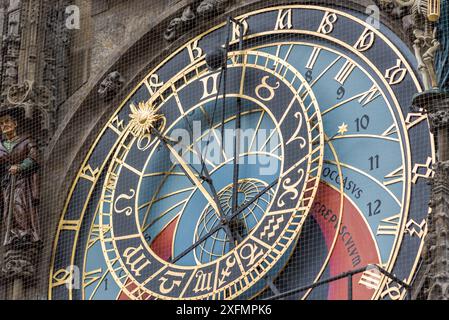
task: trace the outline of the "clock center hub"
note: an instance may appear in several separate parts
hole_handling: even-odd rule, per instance
[[[262,218],[273,197],[273,191],[268,192],[262,196],[236,217],[232,217],[234,213],[232,209],[232,199],[233,185],[231,184],[223,188],[218,194],[220,205],[225,215],[225,219],[220,219],[218,215],[213,208],[209,205],[204,209],[198,221],[195,231],[195,239],[200,239],[212,229],[218,226],[227,224],[231,228],[233,233],[237,234],[243,239],[255,228],[257,224]],[[195,258],[202,263],[208,263],[226,254],[231,248],[229,239],[225,231],[222,229],[215,236],[206,241],[195,250]],[[243,206],[260,193],[268,184],[258,179],[241,179],[238,184],[238,203],[239,207]]]

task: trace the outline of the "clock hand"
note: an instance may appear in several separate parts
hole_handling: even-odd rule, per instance
[[[178,163],[180,164],[183,171],[192,183],[198,188],[205,198],[209,204],[214,210],[221,221],[226,223],[227,222],[224,214],[219,205],[218,206],[219,201],[217,196],[213,199],[202,183],[189,166],[173,147],[171,146],[171,142],[168,138],[163,136],[159,131],[154,128],[153,127],[152,131],[164,144],[166,147],[175,158]],[[233,235],[229,227],[226,224],[225,229],[226,233],[229,238],[231,243],[234,244],[235,242]]]
[[[194,147],[200,158],[201,163],[203,168],[201,173],[205,175],[202,177],[208,184],[211,191],[218,210],[217,212],[221,221],[225,228],[226,233],[230,241],[231,245],[235,245],[242,240],[240,235],[234,233],[232,229],[228,224],[228,220],[221,206],[218,195],[214,186],[213,181],[210,175],[209,171],[206,166],[202,155],[197,148],[194,143]]]
[[[227,219],[222,207],[212,179],[202,154],[195,143],[192,144],[194,152],[196,152],[200,160],[202,168],[199,174],[202,180],[208,183],[210,189],[217,207],[219,211],[217,211],[218,214],[223,223],[227,223]],[[234,240],[240,241],[242,240],[239,234],[235,235],[230,227],[226,224],[225,228],[227,235],[230,240],[231,245],[238,243]],[[186,125],[189,130],[189,134],[193,137],[193,130],[191,125],[185,116],[184,118]],[[218,90],[217,94],[215,107],[217,105],[219,90]],[[213,126],[214,116],[213,117],[210,130],[213,130]],[[219,89],[221,84],[221,76],[220,78]],[[209,133],[208,142],[210,135],[210,131]],[[214,114],[215,116],[215,109],[214,107]]]
[[[211,229],[211,231],[209,232],[173,259],[170,262],[175,263],[181,259],[213,235],[222,228],[225,226],[221,224]],[[277,185],[280,179],[277,179],[274,181],[260,192],[260,193],[253,198],[242,206],[234,213],[232,215],[229,220],[231,220],[239,215],[256,201],[267,192]]]
[[[239,165],[240,143],[241,116],[241,99],[237,97],[237,115],[235,124],[234,145],[234,153],[233,174],[233,178],[232,201],[232,212],[236,212],[239,206],[238,201],[238,191],[239,169]],[[234,234],[241,236],[238,229],[240,229],[237,222],[232,224],[234,230],[232,230]],[[230,218],[228,221],[232,221]]]

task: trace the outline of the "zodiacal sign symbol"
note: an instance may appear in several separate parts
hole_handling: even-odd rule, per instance
[[[211,284],[212,276],[212,272],[208,273],[204,273],[201,269],[195,276],[197,278],[197,282],[195,288],[192,290],[196,293],[207,291],[212,289]]]
[[[284,216],[280,216],[279,218],[272,217],[268,222],[264,229],[260,234],[260,239],[262,239],[265,237],[269,240],[275,236],[276,232],[280,229],[280,225],[284,222]]]
[[[264,254],[264,250],[262,249],[258,250],[258,248],[256,244],[254,244],[248,243],[241,248],[240,252],[240,256],[242,260],[249,261],[247,265],[249,267],[250,267],[255,264],[258,258]]]
[[[143,248],[141,244],[138,248],[131,247],[125,250],[124,255],[126,259],[125,263],[129,266],[136,276],[140,276],[141,274],[140,272],[146,267],[150,265],[151,263],[148,259],[147,260],[145,256],[142,252],[136,259],[135,256],[139,254],[139,252],[143,251]]]
[[[230,256],[226,261],[226,267],[222,269],[221,274],[221,276],[218,281],[218,286],[220,287],[225,283],[227,278],[231,275],[231,271],[232,269],[236,264],[236,259],[234,256]]]

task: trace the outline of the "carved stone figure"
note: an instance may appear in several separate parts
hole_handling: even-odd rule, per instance
[[[5,227],[5,238],[3,244],[6,246],[13,244],[30,244],[40,242],[41,238],[39,227],[39,220],[38,209],[39,195],[38,172],[39,168],[38,151],[38,147],[31,137],[25,134],[20,134],[17,132],[18,126],[18,111],[8,111],[0,113],[0,128],[3,135],[3,138],[0,144],[0,166],[2,181],[1,180],[2,206],[2,220]]]
[[[171,42],[175,40],[184,32],[195,25],[202,18],[204,19],[213,17],[225,11],[226,7],[232,1],[228,0],[204,0],[202,1],[194,2],[191,6],[187,6],[183,11],[182,15],[171,20],[164,34],[164,39],[169,42]],[[194,4],[198,4],[195,11]]]
[[[438,0],[378,0],[381,9],[387,12],[394,17],[402,19],[404,30],[408,32],[411,30],[415,54],[418,64],[418,68],[421,74],[425,89],[426,90],[436,89],[438,86],[437,76],[435,66],[435,57],[440,47],[440,43],[437,37],[437,30],[434,16],[432,16],[432,21],[429,15],[431,2],[440,1]]]
[[[164,39],[167,41],[174,41],[180,34],[188,29],[193,23],[196,17],[193,11],[190,6],[189,6],[184,9],[184,10],[181,17],[177,18],[175,18],[171,21],[164,34]]]
[[[98,92],[101,97],[106,101],[109,101],[113,99],[115,95],[119,92],[122,87],[124,83],[124,79],[118,71],[114,71],[114,72],[109,73],[100,85]]]
[[[436,65],[438,81],[441,92],[442,91],[449,93],[449,0],[442,0],[441,7],[441,17],[438,23],[437,28],[438,32],[437,37],[440,44],[440,49],[436,56]]]
[[[198,14],[199,14],[203,16],[209,17],[215,14],[217,14],[225,10],[226,4],[229,0],[205,0],[200,3],[200,4],[197,9]]]
[[[419,71],[421,72],[426,91],[438,87],[438,85],[434,62],[436,53],[440,46],[440,44],[437,38],[437,31],[435,23],[429,20],[428,16],[429,10],[429,0],[415,0],[412,9],[412,15],[414,27],[413,33],[415,38],[414,45],[415,55],[417,59]]]
[[[401,18],[408,14],[408,10],[409,11],[407,7],[411,5],[412,4],[414,0],[404,2],[392,0],[376,0],[379,5],[380,9],[388,13],[395,18]]]

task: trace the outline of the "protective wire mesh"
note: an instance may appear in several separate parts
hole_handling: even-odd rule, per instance
[[[4,0],[0,1],[1,93],[0,127],[3,135],[0,147],[2,209],[0,298],[73,300],[240,299],[338,300],[353,299],[441,299],[445,294],[432,287],[432,275],[444,271],[445,249],[430,250],[444,241],[445,202],[440,200],[447,194],[447,115],[449,4],[447,0],[319,1],[231,0],[159,1],[123,0],[68,1],[34,1]]]

